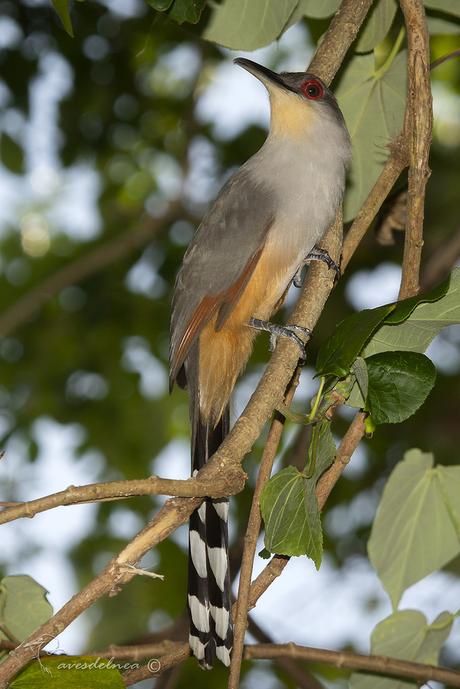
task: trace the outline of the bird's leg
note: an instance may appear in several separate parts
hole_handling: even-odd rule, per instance
[[[287,325],[283,326],[252,317],[249,322],[249,326],[257,330],[269,332],[270,336],[270,342],[269,347],[270,351],[274,351],[278,336],[287,337],[294,341],[298,346],[301,352],[301,358],[305,361],[307,357],[306,352],[306,344],[303,340],[297,333],[300,333],[309,339],[311,333],[310,329],[295,325]]]
[[[298,269],[293,279],[294,286],[298,288],[302,287],[303,281],[302,273],[304,266],[312,261],[320,261],[325,262],[329,269],[334,269],[337,281],[341,276],[341,272],[339,266],[335,263],[326,250],[315,246],[309,254],[307,255]]]

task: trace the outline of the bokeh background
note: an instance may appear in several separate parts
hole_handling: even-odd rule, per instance
[[[226,177],[262,144],[268,122],[268,105],[263,86],[232,64],[233,53],[201,40],[200,32],[210,16],[206,11],[199,26],[177,25],[152,10],[144,0],[94,0],[74,4],[75,39],[66,35],[49,3],[43,0],[0,0],[0,437],[5,456],[0,461],[0,500],[27,500],[76,484],[159,475],[178,478],[188,477],[188,407],[185,393],[176,389],[168,395],[167,372],[169,304],[174,277],[195,226]],[[384,481],[405,450],[414,446],[433,453],[441,464],[457,463],[460,443],[460,328],[452,327],[438,337],[427,352],[438,367],[438,382],[426,405],[404,425],[379,427],[372,440],[362,444],[332,495],[324,519],[327,552],[319,574],[307,559],[296,558],[258,603],[253,619],[276,640],[368,651],[370,631],[390,610],[389,602],[366,557],[366,542]],[[47,588],[55,610],[94,576],[159,507],[162,499],[135,498],[125,501],[61,508],[1,527],[0,574],[28,573]],[[72,653],[151,638],[185,612],[186,530],[184,526],[141,563],[166,576],[164,582],[137,577],[116,597],[102,600],[67,629],[50,648]],[[435,132],[427,197],[425,259],[460,228],[460,64],[457,59],[433,71]],[[399,285],[403,235],[397,232],[394,246],[381,246],[370,231],[333,294],[311,344],[311,363],[320,344],[347,313],[395,299]],[[251,58],[278,70],[302,70],[328,22],[312,20],[296,24],[275,44],[250,54]],[[400,607],[420,608],[431,621],[440,611],[460,609],[460,561],[407,590]],[[245,527],[263,438],[244,464],[252,479],[243,493],[231,500],[231,540],[236,551]],[[260,336],[252,361],[238,386],[233,410],[237,416],[252,392],[268,358],[267,340]],[[294,684],[266,661],[244,666],[244,687],[272,689]],[[176,678],[176,686],[224,687],[224,670],[202,674],[190,659]],[[306,366],[295,404],[301,410],[314,390],[313,368]],[[460,665],[460,626],[457,620],[442,661]],[[459,36],[433,38],[433,58],[460,46]],[[286,463],[297,428],[288,423],[278,464]],[[343,409],[333,427],[339,438],[351,416]],[[331,671],[326,683],[340,683],[340,676]],[[265,565],[258,557],[256,573]]]

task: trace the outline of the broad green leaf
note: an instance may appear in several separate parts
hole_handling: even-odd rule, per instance
[[[305,498],[305,487],[306,479],[295,467],[289,466],[279,472],[268,481],[261,494],[260,506],[265,525],[265,547],[272,553],[291,555],[303,555],[306,551],[306,544],[308,536],[307,512]]]
[[[347,405],[352,407],[361,409],[365,407],[365,400],[367,396],[369,380],[366,362],[362,357],[357,357],[351,368],[351,374],[345,379],[339,382],[333,389],[340,393],[343,389]],[[348,382],[348,395],[346,394],[347,386]]]
[[[194,24],[200,20],[201,15],[206,3],[206,0],[174,0],[174,1],[168,12],[170,18],[180,24],[187,22]]]
[[[391,62],[376,70],[373,54],[354,56],[347,65],[336,92],[337,99],[344,115],[352,139],[353,157],[350,173],[350,183],[344,200],[344,215],[346,222],[354,217],[376,181],[389,155],[389,146],[402,127],[406,93],[406,51],[401,51]]]
[[[451,519],[457,531],[458,536],[460,540],[460,466],[446,466],[438,465],[437,468],[438,476],[446,505],[449,511]]]
[[[0,620],[16,639],[23,641],[38,627],[50,618],[53,613],[52,607],[46,598],[47,590],[26,574],[16,576],[7,576],[0,581]]]
[[[362,357],[357,357],[353,364],[351,369],[356,379],[357,386],[358,386],[360,391],[363,398],[366,399],[368,392],[369,381],[369,377],[366,362]]]
[[[402,350],[424,352],[437,334],[446,326],[460,323],[460,268],[452,272],[446,295],[434,302],[423,302],[415,307],[407,320],[399,324],[391,324],[391,315],[374,334],[363,352],[366,357],[379,352]]]
[[[371,562],[391,600],[393,607],[396,608],[403,592],[410,586],[432,572],[442,567],[453,558],[460,553],[460,539],[445,501],[437,469],[433,469],[433,454],[423,453],[416,448],[405,453],[404,459],[397,464],[385,486],[373,525],[368,545],[368,551]]]
[[[171,5],[173,2],[173,0],[147,0],[148,4],[152,6],[155,10],[160,11],[164,11],[168,9]]]
[[[254,50],[270,43],[279,37],[283,31],[297,4],[298,0],[278,0],[274,2],[270,0],[233,0],[214,5],[211,18],[203,34],[205,39],[229,48],[241,50]]]
[[[436,376],[436,369],[432,362],[425,355],[418,353],[401,351],[380,353],[366,359],[368,375],[368,390],[365,409],[370,412],[374,424],[378,425],[384,423],[400,423],[412,415],[425,401],[435,382]]]
[[[53,7],[58,15],[65,30],[72,38],[74,35],[73,28],[69,8],[70,4],[69,0],[52,0]]]
[[[427,17],[427,24],[430,35],[456,35],[460,34],[460,22],[450,21],[436,17]]]
[[[7,133],[2,133],[0,136],[0,157],[1,161],[5,167],[15,174],[23,174],[24,170],[24,153],[22,147],[12,138]]]
[[[424,3],[427,8],[441,11],[455,16],[460,17],[460,3],[456,0],[424,0]]]
[[[346,401],[346,405],[355,408],[360,409],[364,409],[365,405],[365,399],[362,394],[358,384],[354,376],[351,376],[351,383],[352,383],[349,395]]]
[[[396,307],[393,303],[373,309],[369,309],[353,314],[337,325],[333,334],[321,347],[318,353],[316,368],[319,375],[335,375],[342,378],[347,375],[353,363],[373,333],[389,313]]]
[[[325,422],[315,429],[318,434],[318,440],[316,447],[315,469],[312,477],[308,479],[292,465],[282,470],[268,481],[261,494],[260,507],[265,526],[265,548],[273,553],[295,556],[306,555],[312,559],[318,570],[321,563],[323,541],[320,517],[315,491],[318,479],[331,463],[335,454],[335,447],[332,437],[329,423]]]
[[[446,295],[449,289],[451,279],[451,275],[448,278],[427,293],[422,293],[398,302],[395,308],[388,316],[385,320],[385,324],[399,324],[406,320],[412,314],[414,310],[419,304],[427,302],[433,302],[437,301]]]
[[[414,662],[437,665],[441,648],[449,636],[454,618],[453,614],[442,612],[430,626],[426,618],[421,612],[414,610],[402,610],[394,613],[380,622],[372,632],[371,641],[371,653]],[[354,673],[351,678],[350,689],[408,689],[414,686],[414,682],[409,680],[405,681],[361,673]]]
[[[102,689],[124,689],[125,685],[119,672],[139,667],[138,663],[125,660],[113,660],[88,656],[49,656],[33,662],[10,683],[10,689],[52,689]]]
[[[318,0],[300,0],[296,9],[295,10],[295,14],[299,16],[297,20],[304,16],[317,19],[327,18],[336,12],[340,4],[340,0],[323,0],[319,3]]]
[[[397,4],[396,0],[378,0],[371,9],[367,16],[358,40],[355,50],[358,52],[368,52],[373,50],[386,36],[392,25],[397,8]]]

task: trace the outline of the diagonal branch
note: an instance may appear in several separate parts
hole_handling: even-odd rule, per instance
[[[244,541],[244,548],[240,572],[238,592],[235,607],[235,620],[233,644],[228,685],[228,689],[237,689],[239,684],[241,665],[243,655],[245,632],[246,634],[249,594],[254,560],[261,523],[261,516],[259,502],[263,487],[269,479],[284,428],[285,419],[278,414],[275,414],[267,437],[259,469]],[[298,367],[286,393],[284,403],[289,406],[294,396],[300,376],[300,370]]]
[[[358,411],[342,440],[337,451],[334,462],[323,475],[317,485],[316,492],[319,510],[322,510],[333,488],[365,434],[364,421],[366,414]],[[255,606],[258,600],[265,591],[282,572],[289,561],[289,557],[275,555],[252,583],[250,591],[249,604],[251,608]]]

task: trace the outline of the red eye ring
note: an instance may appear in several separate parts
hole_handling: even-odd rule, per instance
[[[324,88],[322,84],[316,79],[309,79],[301,85],[301,90],[305,97],[311,100],[318,100],[324,96]]]

